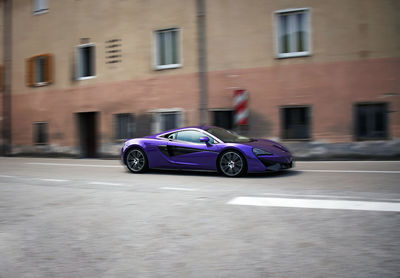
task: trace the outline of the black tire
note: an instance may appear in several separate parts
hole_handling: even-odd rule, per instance
[[[217,165],[219,172],[228,177],[238,177],[243,175],[247,173],[247,166],[246,161],[242,154],[237,151],[233,150],[228,150],[221,154],[219,158],[218,157]]]
[[[126,160],[125,158],[127,169],[133,173],[142,173],[148,170],[148,160],[146,155],[144,151],[140,148],[135,147],[128,150],[126,154]]]

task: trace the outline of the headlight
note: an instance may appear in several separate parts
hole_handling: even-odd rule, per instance
[[[271,155],[273,154],[267,151],[262,150],[257,148],[253,148],[252,150],[253,152],[256,156],[263,155]]]

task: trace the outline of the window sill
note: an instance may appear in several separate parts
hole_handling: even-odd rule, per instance
[[[365,141],[369,142],[374,141],[378,142],[381,141],[387,141],[391,139],[387,137],[375,138],[377,137],[373,138],[369,138],[363,137],[361,138],[356,138],[355,140],[358,142],[367,142]]]
[[[33,84],[32,88],[33,87],[41,87],[46,86],[50,84],[49,82],[42,82],[38,83]]]
[[[182,66],[182,64],[170,64],[168,65],[155,65],[154,68],[156,70],[161,70],[170,69],[181,68]]]
[[[281,53],[277,54],[276,58],[278,59],[291,58],[300,57],[304,57],[311,56],[311,52],[307,51],[303,51],[305,52],[299,52],[285,53]]]
[[[33,15],[39,15],[43,14],[48,13],[48,9],[41,9],[43,10],[33,11]]]
[[[308,142],[312,141],[312,138],[297,138],[299,139],[293,138],[289,138],[291,139],[285,138],[281,138],[280,140],[284,142]]]
[[[84,77],[79,77],[75,80],[81,81],[79,80],[84,80],[93,79],[97,77],[95,76],[86,76]]]

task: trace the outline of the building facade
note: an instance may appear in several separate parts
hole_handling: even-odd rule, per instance
[[[344,144],[354,149],[371,142],[399,147],[400,129],[400,39],[398,32],[400,25],[400,2],[391,0],[246,0],[150,0],[80,0],[66,1],[44,0],[13,0],[12,13],[12,153],[59,153],[85,157],[117,155],[124,139],[148,134],[180,126],[200,124],[199,112],[202,94],[207,93],[208,123],[234,129],[233,97],[235,90],[243,89],[248,92],[249,124],[239,130],[250,136],[276,139],[288,143],[314,145]],[[203,61],[207,67],[206,80],[199,81],[199,65]],[[204,30],[205,41],[199,39],[199,30]],[[199,2],[205,2],[205,11],[199,11]],[[205,46],[204,52],[198,51],[202,41]],[[205,25],[199,26],[199,17],[203,17]],[[201,84],[206,86],[206,92],[201,91]]]

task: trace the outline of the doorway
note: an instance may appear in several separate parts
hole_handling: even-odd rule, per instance
[[[78,134],[80,153],[80,158],[93,158],[97,157],[98,139],[97,141],[98,134],[97,130],[98,122],[97,118],[98,112],[84,112],[82,113],[77,113],[78,129]]]

